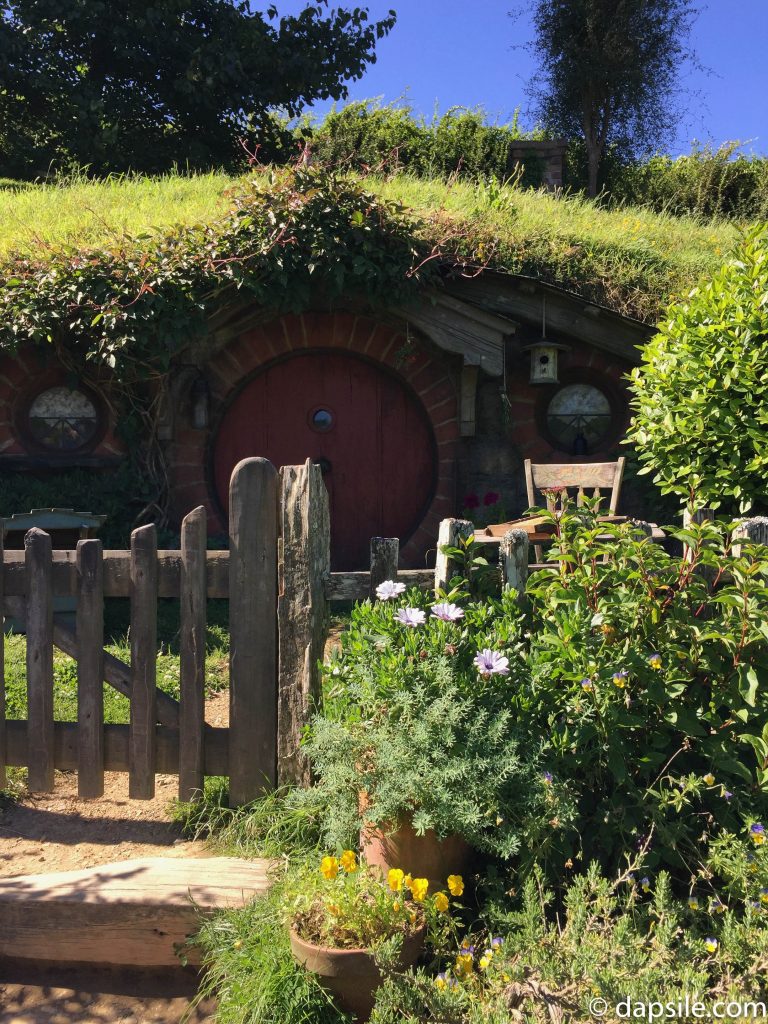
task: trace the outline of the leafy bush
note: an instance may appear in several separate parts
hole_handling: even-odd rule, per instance
[[[511,158],[511,145],[525,138],[541,138],[541,132],[526,136],[520,129],[517,112],[509,124],[488,124],[483,110],[453,107],[441,116],[435,115],[431,122],[415,117],[410,107],[401,104],[381,105],[375,101],[369,100],[349,104],[338,110],[333,110],[318,127],[299,126],[295,133],[310,145],[312,151],[321,161],[354,169],[390,172],[406,170],[413,174],[430,178],[458,175],[466,178],[491,177],[503,180],[514,174],[520,174],[522,184],[534,187],[541,185],[543,167],[532,153],[518,169]]]
[[[324,713],[316,717],[306,746],[319,780],[315,791],[327,809],[325,825],[329,845],[340,846],[352,842],[361,825],[360,794],[366,793],[365,821],[389,829],[409,814],[418,833],[433,829],[442,836],[457,833],[478,848],[507,858],[520,848],[547,844],[548,823],[558,812],[559,798],[545,779],[539,765],[541,738],[530,736],[527,724],[519,722],[510,703],[509,694],[526,681],[518,630],[519,615],[511,597],[465,605],[463,618],[454,623],[429,616],[430,600],[416,591],[395,602],[362,603],[354,609],[340,659],[326,667],[327,697]],[[480,674],[473,660],[480,649],[505,649],[508,674]],[[422,614],[425,624],[414,628],[397,621],[406,600],[411,612]]]
[[[651,472],[664,493],[675,493],[684,501],[693,499],[729,513],[767,506],[766,478],[768,458],[768,224],[750,231],[737,253],[712,279],[703,281],[687,298],[670,306],[656,334],[644,348],[642,365],[633,371],[631,389],[635,415],[629,434],[646,472]]]
[[[626,525],[612,528],[595,520],[592,511],[570,509],[557,521],[559,566],[537,572],[529,582],[529,686],[511,693],[511,705],[530,733],[549,737],[549,770],[577,801],[577,830],[558,851],[559,861],[596,859],[612,872],[628,851],[646,850],[648,866],[670,865],[679,879],[686,879],[702,858],[702,843],[724,831],[736,832],[766,811],[768,708],[768,559],[763,548],[745,544],[737,554],[729,528],[710,524],[669,534],[689,547],[686,555],[673,556]]]
[[[390,973],[378,996],[371,1024],[415,1024],[450,1021],[454,1024],[507,1024],[511,1020],[546,1022],[554,1020],[593,1021],[597,1015],[612,1020],[648,1015],[648,1004],[652,1003],[658,1019],[664,1019],[666,1006],[705,1001],[711,1010],[718,1000],[723,1017],[727,1002],[763,999],[768,951],[768,915],[762,905],[733,909],[708,902],[695,908],[673,897],[669,876],[637,879],[625,874],[613,880],[602,877],[593,863],[584,875],[576,877],[568,887],[560,913],[555,918],[552,893],[546,890],[541,874],[534,872],[524,880],[518,909],[508,914],[503,935],[477,935],[474,946],[460,946],[438,976],[422,971]],[[688,1019],[684,1009],[665,1015]]]
[[[708,145],[693,148],[692,153],[675,158],[665,155],[656,155],[645,161],[611,166],[606,183],[611,202],[636,205],[646,205],[657,211],[706,219],[720,217],[743,221],[768,220],[768,157],[743,155],[738,142],[727,142],[715,149]]]

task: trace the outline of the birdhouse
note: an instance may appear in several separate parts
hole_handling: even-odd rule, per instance
[[[558,384],[558,351],[567,351],[569,347],[551,342],[547,339],[542,339],[538,342],[527,346],[523,349],[530,352],[531,361],[530,384]]]

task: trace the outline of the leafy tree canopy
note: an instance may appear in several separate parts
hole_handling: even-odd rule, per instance
[[[608,147],[616,148],[625,157],[654,149],[669,136],[676,112],[672,101],[681,67],[691,55],[686,42],[695,11],[693,0],[536,0],[532,8],[536,36],[531,48],[541,69],[530,90],[543,124],[570,138],[579,137],[584,140],[588,165],[589,194],[596,195],[599,165]]]
[[[292,115],[314,100],[346,97],[346,81],[360,78],[375,56],[375,43],[392,29],[396,14],[371,23],[365,8],[324,10],[328,0],[310,4],[296,16],[280,16],[272,4],[263,13],[252,10],[249,0],[74,0],[0,0],[0,175],[32,176],[49,171],[49,167],[88,166],[93,173],[133,170],[156,174],[177,165],[201,168],[232,165],[237,160],[241,138],[257,145],[260,125],[268,108],[280,108]]]
[[[664,492],[734,514],[748,510],[764,512],[768,504],[766,477],[768,470],[768,224],[751,229],[735,257],[710,279],[704,281],[684,300],[671,305],[655,336],[644,348],[642,366],[633,371],[632,393],[635,417],[629,434],[647,471]]]

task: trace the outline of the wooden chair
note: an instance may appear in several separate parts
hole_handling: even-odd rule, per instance
[[[588,490],[592,492],[591,497],[602,498],[601,490],[610,488],[608,511],[610,515],[616,515],[626,459],[622,457],[615,462],[607,463],[533,464],[530,459],[525,459],[525,472],[529,507],[542,507],[536,498],[536,491],[542,492],[546,500],[546,508],[550,511],[555,511],[561,506],[563,494],[568,494],[569,489],[576,489],[576,506],[582,506]],[[542,562],[543,554],[541,546],[536,545],[535,549],[537,561]]]

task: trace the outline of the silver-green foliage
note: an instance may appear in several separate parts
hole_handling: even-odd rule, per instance
[[[635,416],[629,435],[645,467],[640,472],[651,473],[663,492],[732,512],[767,506],[768,439],[768,223],[749,231],[737,253],[710,279],[703,280],[688,297],[671,305],[657,332],[644,349],[642,365],[633,372],[632,388]]]

